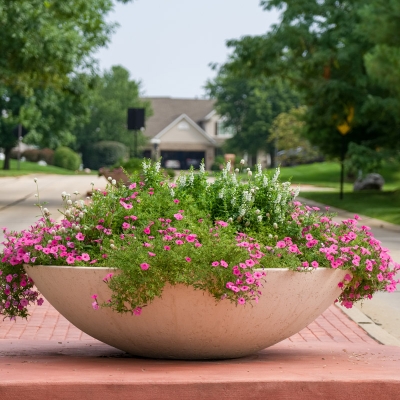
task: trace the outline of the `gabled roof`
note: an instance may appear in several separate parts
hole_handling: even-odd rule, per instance
[[[160,139],[166,133],[175,125],[179,123],[180,121],[184,120],[186,121],[196,130],[210,142],[210,143],[215,144],[215,140],[211,137],[196,123],[188,116],[186,114],[182,114],[177,118],[173,121],[160,132],[155,136],[155,138]]]
[[[189,118],[197,124],[206,119],[207,116],[213,111],[215,100],[205,99],[182,99],[166,97],[146,97],[142,99],[145,100],[150,101],[153,110],[153,114],[146,122],[146,128],[144,132],[145,136],[152,138],[161,132],[165,128],[183,114],[187,115]]]

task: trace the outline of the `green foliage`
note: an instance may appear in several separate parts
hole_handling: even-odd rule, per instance
[[[68,81],[68,77],[72,72],[93,67],[94,63],[92,56],[98,48],[106,45],[116,25],[106,22],[106,16],[113,8],[113,0],[67,0],[63,1],[23,0],[14,1],[0,0],[0,52],[2,56],[0,62],[0,85],[6,85],[26,94],[33,88],[49,86],[60,87]],[[123,0],[124,4],[129,0]]]
[[[233,53],[225,68],[243,78],[280,77],[289,81],[302,96],[302,103],[307,106],[306,121],[307,127],[305,131],[309,140],[326,154],[337,156],[341,153],[341,141],[337,126],[343,124],[349,116],[350,110],[354,108],[354,118],[350,123],[351,130],[346,136],[346,142],[363,143],[371,148],[379,146],[400,147],[400,118],[398,98],[392,97],[389,90],[378,85],[367,74],[364,59],[365,54],[371,51],[376,30],[369,35],[361,35],[358,29],[360,22],[359,12],[367,3],[363,0],[356,0],[351,2],[302,0],[294,1],[264,0],[260,3],[267,11],[276,8],[282,11],[280,23],[272,27],[271,31],[262,36],[250,37],[229,41],[229,46],[233,49]],[[367,18],[364,23],[369,24]]]
[[[128,149],[123,143],[112,141],[102,141],[92,144],[91,148],[85,148],[84,158],[85,162],[84,166],[93,169],[98,169],[102,167],[108,167],[112,166],[121,160],[126,160],[129,153]]]
[[[309,141],[303,137],[305,128],[304,116],[306,112],[306,107],[303,106],[298,108],[292,109],[288,112],[279,114],[274,120],[271,127],[269,141],[274,142],[278,152],[278,163],[281,165],[294,165],[307,163],[315,161],[322,156],[316,147],[311,145]]]
[[[360,23],[358,27],[358,32],[373,43],[373,47],[364,55],[368,75],[379,84],[390,91],[400,100],[400,39],[398,34],[400,17],[400,4],[398,0],[369,0],[364,3],[359,12],[361,19]]]
[[[93,143],[106,140],[120,142],[127,146],[130,152],[130,155],[134,155],[134,135],[133,131],[128,131],[126,125],[128,108],[145,108],[147,118],[151,115],[150,103],[139,98],[140,94],[140,83],[130,79],[129,72],[124,68],[120,66],[114,66],[109,70],[104,72],[103,76],[98,77],[94,86],[94,91],[90,101],[90,120],[75,131],[77,140],[76,146],[82,152],[84,164],[89,166],[89,162],[85,157],[90,154]],[[142,133],[138,131],[138,147],[142,146],[146,140]]]
[[[264,78],[256,79],[248,79],[235,76],[227,68],[221,67],[216,78],[207,83],[206,89],[209,95],[217,100],[215,106],[218,113],[225,118],[225,125],[233,128],[234,136],[226,141],[226,150],[236,152],[242,156],[245,150],[251,155],[255,156],[260,149],[271,153],[272,159],[274,155],[274,144],[268,140],[272,123],[275,117],[296,105],[298,98],[288,85],[281,81],[273,81]]]
[[[361,178],[369,173],[379,172],[382,166],[383,157],[381,153],[375,150],[373,150],[365,146],[356,144],[351,142],[348,147],[348,151],[346,156],[345,165],[347,175],[353,177]]]
[[[107,15],[113,8],[113,0],[66,0],[61,2],[37,0],[20,0],[16,1],[0,0],[0,81],[0,147],[5,149],[6,162],[2,168],[10,169],[10,152],[17,140],[12,131],[19,123],[29,130],[25,142],[54,149],[60,145],[69,146],[75,143],[75,129],[85,122],[88,116],[88,104],[87,100],[96,65],[93,55],[99,48],[107,44],[116,24],[106,22]],[[130,0],[118,0],[124,4]]]
[[[74,171],[78,170],[81,163],[81,157],[71,149],[67,147],[60,147],[55,150],[54,155],[54,165],[63,168]]]
[[[66,192],[62,193],[64,204],[62,220],[55,221],[50,218],[51,212],[39,202],[42,218],[28,230],[17,232],[5,232],[5,238],[0,279],[0,313],[10,317],[27,315],[26,305],[36,300],[38,294],[18,288],[34,286],[23,270],[23,264],[54,265],[55,260],[60,265],[111,267],[116,269],[115,273],[108,273],[103,279],[112,290],[111,298],[100,305],[123,313],[128,311],[138,315],[148,303],[161,294],[165,284],[183,284],[207,291],[218,300],[226,299],[241,304],[258,299],[262,292],[262,278],[267,274],[263,269],[277,267],[306,272],[318,267],[343,269],[350,271],[338,286],[344,288],[339,299],[349,308],[357,300],[369,297],[378,290],[395,291],[396,283],[388,254],[370,234],[367,227],[357,228],[357,216],[340,224],[333,222],[329,214],[320,215],[320,209],[304,206],[297,202],[288,182],[278,182],[279,169],[271,177],[259,167],[243,182],[238,182],[235,172],[231,174],[229,162],[213,184],[209,184],[203,163],[198,173],[193,170],[181,175],[176,182],[166,181],[158,163],[153,163],[143,160],[142,180],[134,174],[129,185],[118,185],[114,180],[103,190],[93,191],[92,201],[75,200]],[[99,307],[94,293],[93,309]]]

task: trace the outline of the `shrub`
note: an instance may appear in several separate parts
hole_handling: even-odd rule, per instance
[[[54,153],[54,165],[63,168],[70,170],[77,170],[81,164],[81,160],[80,156],[71,149],[67,147],[58,147]]]
[[[129,152],[128,148],[122,143],[113,141],[102,141],[96,143],[89,148],[85,149],[83,154],[85,167],[93,169],[98,169],[102,167],[110,167],[118,162],[122,162],[127,159]]]
[[[40,150],[38,149],[28,149],[24,151],[23,151],[21,155],[23,157],[25,157],[26,161],[33,162],[38,162],[40,159]]]
[[[54,150],[47,148],[43,148],[45,149],[40,149],[39,157],[39,161],[41,160],[45,161],[48,165],[54,165]]]

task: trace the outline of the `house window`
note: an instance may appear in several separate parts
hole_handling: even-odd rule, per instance
[[[177,126],[179,130],[188,130],[190,129],[189,125],[186,121],[182,121],[180,122],[179,122],[178,126]]]

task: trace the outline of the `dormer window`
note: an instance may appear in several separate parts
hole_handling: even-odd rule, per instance
[[[189,124],[185,121],[181,121],[177,126],[178,129],[181,130],[189,130],[190,128]]]

